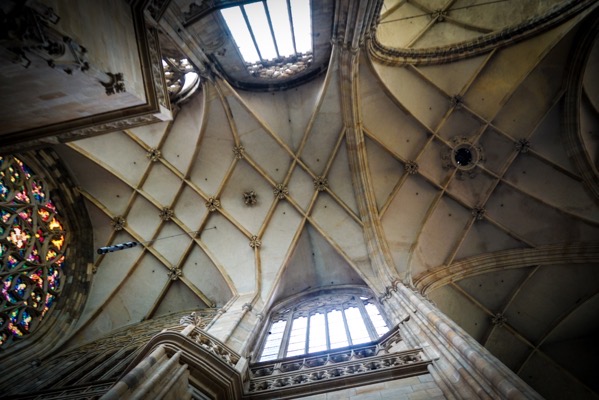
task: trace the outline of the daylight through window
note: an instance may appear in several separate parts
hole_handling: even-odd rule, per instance
[[[1,283],[0,308],[0,347],[6,347],[14,340],[31,333],[52,307],[61,290],[64,280],[62,268],[65,261],[65,253],[67,246],[67,235],[57,209],[52,201],[47,184],[19,159],[11,156],[0,157],[0,279]]]
[[[265,78],[283,78],[291,76],[306,69],[312,61],[311,17],[310,0],[265,0],[219,10],[236,43],[250,73],[255,76]]]
[[[389,329],[372,296],[342,293],[322,295],[305,301],[294,307],[286,308],[274,314],[271,319],[271,325],[266,337],[259,362],[335,349],[374,341],[386,333]]]

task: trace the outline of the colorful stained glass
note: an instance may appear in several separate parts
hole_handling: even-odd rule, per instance
[[[20,190],[16,192],[14,197],[15,199],[25,203],[29,203],[30,201],[27,191],[25,187],[21,187],[21,190]]]
[[[9,220],[12,216],[13,215],[9,212],[5,210],[0,210],[0,218],[4,223],[8,223]]]
[[[4,201],[9,191],[8,187],[1,181],[0,182],[0,199]]]
[[[47,210],[43,209],[40,208],[38,211],[38,215],[41,217],[42,221],[47,222],[50,218],[50,214]]]
[[[32,181],[32,189],[31,193],[32,193],[36,201],[39,203],[43,202],[45,195],[41,182],[37,181],[33,180],[35,181]]]
[[[19,249],[23,249],[27,244],[32,235],[28,234],[22,227],[18,225],[14,225],[10,233],[6,239]]]
[[[68,234],[54,203],[49,197],[50,188],[46,182],[36,175],[32,169],[19,159],[11,156],[0,157],[0,238],[0,302],[2,309],[0,316],[0,347],[5,347],[30,333],[51,309],[62,287],[63,279],[64,254],[68,246]]]

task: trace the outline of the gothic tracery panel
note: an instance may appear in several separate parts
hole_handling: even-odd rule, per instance
[[[11,156],[0,157],[0,346],[4,347],[34,331],[37,326],[51,309],[61,291],[65,278],[62,271],[68,242],[68,236],[58,211],[51,198],[47,183],[18,158]]]

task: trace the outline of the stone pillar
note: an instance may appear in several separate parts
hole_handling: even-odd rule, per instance
[[[400,330],[403,337],[411,347],[420,347],[433,362],[429,368],[431,374],[448,399],[543,399],[537,393],[482,346],[423,297],[400,283],[393,286],[387,301],[397,302],[407,315],[401,325]]]
[[[191,391],[189,387],[189,371],[186,364],[182,365],[178,362],[182,351],[177,352],[169,358],[165,351],[164,346],[161,345],[142,361],[119,381],[105,394],[101,398],[101,400],[131,399],[139,399],[158,398],[168,400],[184,400],[191,399]]]
[[[243,351],[246,349],[256,325],[260,323],[253,310],[252,301],[254,298],[254,294],[245,294],[237,297],[230,301],[226,306],[222,308],[219,316],[214,319],[213,323],[206,327],[205,331],[235,351],[243,355]]]

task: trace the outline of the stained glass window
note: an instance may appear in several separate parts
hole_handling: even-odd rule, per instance
[[[263,348],[259,361],[266,361],[335,349],[374,341],[389,331],[388,325],[376,304],[375,298],[362,292],[356,293],[340,292],[313,297],[303,301],[292,307],[287,307],[271,315],[271,325],[264,342]]]
[[[12,342],[33,332],[43,318],[47,315],[60,292],[64,281],[63,269],[67,244],[67,237],[61,217],[51,198],[47,184],[18,158],[10,156],[0,157],[0,347],[6,347]]]

